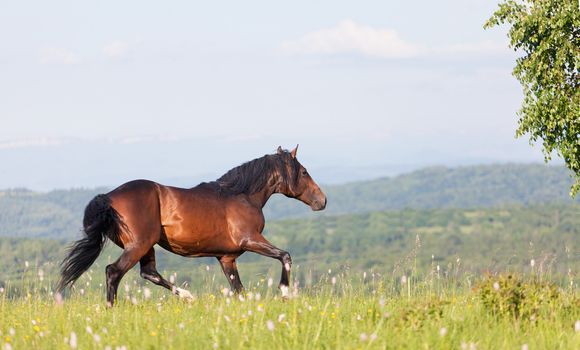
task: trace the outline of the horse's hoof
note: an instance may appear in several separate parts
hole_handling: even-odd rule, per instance
[[[280,288],[282,296],[281,295],[283,301],[289,300],[290,298],[289,287],[284,285],[281,285]]]
[[[176,288],[175,290],[175,294],[176,294],[182,299],[184,299],[190,302],[194,300],[194,296],[187,290],[180,288]]]

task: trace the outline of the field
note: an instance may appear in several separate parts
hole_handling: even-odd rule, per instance
[[[73,190],[47,193],[5,192],[0,205],[0,349],[410,349],[580,349],[580,217],[578,204],[540,199],[555,192],[544,188],[546,173],[534,176],[535,168],[518,168],[517,176],[509,172],[510,166],[443,171],[438,178],[432,169],[420,193],[407,195],[404,188],[416,188],[422,174],[385,181],[334,188],[335,215],[298,216],[268,221],[263,235],[276,245],[291,252],[293,260],[293,297],[283,301],[276,287],[280,271],[280,262],[247,252],[238,260],[241,276],[248,292],[241,297],[229,294],[226,280],[214,258],[186,259],[156,248],[159,272],[196,295],[189,303],[140,278],[136,267],[121,282],[118,305],[111,309],[105,306],[104,267],[121,253],[110,243],[95,264],[60,301],[52,293],[67,244],[78,237],[83,206],[94,191]],[[521,170],[528,169],[524,178],[539,180],[521,187]],[[293,213],[290,207],[272,207],[272,213]],[[570,186],[554,180],[555,187],[566,189]],[[521,188],[535,189],[532,196]],[[473,201],[457,202],[468,197]]]
[[[198,286],[189,288],[197,296],[190,302],[179,299],[169,292],[142,280],[132,271],[123,281],[119,291],[119,303],[113,308],[106,308],[100,268],[84,275],[78,282],[76,288],[61,301],[51,293],[52,279],[31,266],[14,285],[6,285],[0,297],[0,328],[2,349],[350,349],[580,349],[580,295],[571,274],[560,286],[551,284],[538,272],[525,275],[499,275],[483,277],[443,270],[434,266],[430,273],[422,275],[382,276],[374,272],[326,271],[308,287],[302,288],[294,283],[291,299],[282,300],[276,286],[276,280],[268,277],[259,278],[247,284],[247,292],[241,296],[233,295],[223,288],[224,277],[214,267],[197,267]],[[268,275],[277,277],[277,269],[269,271]]]

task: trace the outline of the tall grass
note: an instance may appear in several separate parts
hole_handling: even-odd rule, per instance
[[[97,267],[82,277],[72,291],[61,301],[52,294],[53,277],[32,266],[27,266],[19,280],[4,286],[0,293],[0,347],[8,349],[310,349],[580,349],[580,295],[572,274],[564,284],[552,285],[548,277],[536,271],[523,275],[506,275],[474,276],[456,266],[438,267],[434,261],[429,271],[417,272],[412,251],[391,273],[382,274],[372,271],[353,271],[343,268],[315,273],[296,268],[292,299],[282,300],[276,286],[279,267],[275,266],[264,276],[248,276],[247,291],[243,296],[232,295],[224,285],[225,279],[215,265],[198,267],[192,274],[198,282],[192,290],[197,297],[189,303],[179,299],[167,291],[142,280],[133,272],[125,277],[119,289],[119,302],[113,309],[106,308],[101,268]],[[515,313],[511,311],[515,304],[520,311]]]

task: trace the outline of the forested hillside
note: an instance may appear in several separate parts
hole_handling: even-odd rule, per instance
[[[438,167],[425,169],[395,177],[328,187],[322,186],[328,197],[328,205],[326,211],[314,215],[321,216],[413,208],[418,209],[441,208],[479,208],[511,205],[552,204],[573,204],[568,194],[571,181],[565,168],[535,165],[507,164],[450,168]],[[106,192],[106,188],[62,190],[45,193],[38,193],[25,190],[6,190],[0,192],[0,236],[13,237],[38,237],[71,239],[78,236],[84,206],[97,193]],[[303,217],[312,217],[309,208],[294,200],[290,200],[280,195],[275,195],[265,208],[265,215],[270,219],[277,219]]]
[[[330,269],[335,270],[374,271],[381,274],[409,274],[414,268],[426,272],[440,265],[440,274],[459,273],[479,273],[483,271],[521,271],[531,269],[530,261],[535,260],[535,268],[545,273],[554,273],[563,278],[575,278],[580,265],[580,205],[565,206],[545,206],[478,209],[434,209],[390,211],[269,222],[264,233],[271,242],[291,253],[297,275],[305,279],[305,272],[312,270],[314,277],[320,276]],[[6,267],[0,272],[0,282],[20,277],[23,272],[38,267],[48,276],[55,276],[56,264],[62,260],[67,242],[54,240],[1,238],[0,243],[0,266]],[[177,271],[181,278],[195,283],[197,272],[205,272],[205,264],[213,266],[221,283],[225,283],[214,258],[189,259],[177,256],[157,247],[158,267],[167,274]],[[277,276],[281,267],[278,261],[247,252],[238,260],[243,279],[252,280],[269,272]],[[109,243],[107,251],[102,254],[94,268],[102,278],[104,266],[119,256],[120,250]]]

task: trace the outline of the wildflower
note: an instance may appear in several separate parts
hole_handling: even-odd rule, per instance
[[[535,265],[535,261],[536,260],[532,259],[530,261],[530,266],[533,268]]]
[[[494,290],[498,291],[500,288],[500,286],[498,282],[494,282],[493,285]]]
[[[222,291],[221,291],[224,296],[228,296],[229,294],[229,289],[227,288],[223,288]]]
[[[130,289],[130,288],[129,284],[125,283],[124,286],[125,292],[128,293],[129,293]]]
[[[98,334],[94,334],[93,337],[93,338],[96,343],[100,343],[101,339],[101,338]]]
[[[180,330],[183,330],[185,327],[184,323],[180,323],[178,326]]]
[[[224,314],[224,318],[226,322],[230,322],[231,320],[229,316],[225,315]]]
[[[372,333],[370,336],[370,341],[372,342],[376,340],[378,336],[377,335],[376,333]]]
[[[278,322],[280,323],[285,319],[286,315],[284,314],[280,314],[278,317]]]
[[[363,280],[365,280],[367,276],[367,272],[365,272],[367,271],[363,272]]]
[[[336,283],[336,277],[333,276],[331,280],[332,285],[335,285]]]
[[[216,341],[213,345],[213,349],[218,349],[219,346],[217,342]]]
[[[360,340],[363,342],[367,341],[368,337],[366,333],[361,333],[360,336]]]
[[[87,326],[86,329],[87,333],[92,334],[93,334],[93,331],[91,327],[89,326]]]
[[[440,327],[439,334],[442,338],[443,337],[447,334],[447,328],[443,327],[441,329]]]
[[[151,296],[151,290],[148,288],[144,288],[143,290],[143,294],[145,299],[149,299]]]
[[[72,349],[76,349],[77,347],[77,336],[75,332],[71,332],[70,337],[69,344]]]
[[[43,281],[44,279],[44,271],[41,269],[39,269],[38,272],[38,276],[40,281]]]
[[[132,297],[131,299],[131,303],[134,305],[137,305],[138,302],[136,297]]]
[[[256,293],[255,298],[256,301],[260,301],[261,299],[261,295],[260,293]]]
[[[267,284],[268,288],[272,287],[273,283],[273,282],[272,278],[268,278]]]
[[[379,303],[380,307],[384,307],[386,302],[384,298],[380,298],[379,301]]]
[[[528,350],[528,344],[523,344],[521,348],[521,350]]]
[[[29,266],[29,262],[27,261],[25,261],[25,267],[28,268]]]
[[[578,332],[576,333],[580,332],[580,320],[577,320],[575,323],[574,330],[575,328],[575,332]]]
[[[272,320],[268,320],[266,324],[267,328],[269,331],[273,331],[275,327],[274,322]]]
[[[85,291],[84,289],[80,289],[80,294],[83,295],[84,295]]]
[[[405,275],[404,274],[401,278],[401,284],[403,284],[403,285],[407,283],[407,276]]]
[[[10,343],[5,343],[4,348],[4,350],[11,350],[13,349]]]

